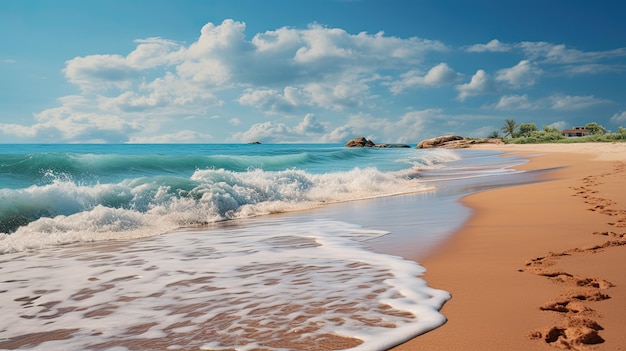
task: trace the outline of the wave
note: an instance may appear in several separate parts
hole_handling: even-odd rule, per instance
[[[61,175],[48,184],[36,185],[21,189],[0,189],[0,236],[0,252],[13,252],[56,244],[117,238],[141,237],[161,234],[178,228],[202,225],[231,219],[308,209],[327,204],[381,196],[423,191],[429,189],[408,172],[382,172],[373,167],[332,173],[314,174],[295,169],[272,171],[253,169],[243,172],[236,172],[224,169],[198,169],[189,177],[174,175],[164,175],[126,179],[117,183],[86,185]]]

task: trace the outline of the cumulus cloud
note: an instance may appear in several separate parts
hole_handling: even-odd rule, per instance
[[[322,80],[298,86],[288,86],[281,90],[260,88],[256,89],[250,88],[245,90],[238,100],[241,105],[253,107],[268,114],[280,114],[293,115],[299,112],[298,108],[309,107],[340,111],[346,108],[361,106],[365,100],[369,100],[370,90],[368,83],[380,79],[376,76],[365,78],[347,73],[340,81],[328,82]]]
[[[302,89],[299,89],[295,87],[285,87],[283,91],[279,91],[275,89],[254,89],[250,88],[245,90],[238,100],[241,105],[252,106],[259,110],[269,113],[291,113],[295,111],[295,108],[301,105],[310,103],[310,97],[307,97],[308,93]]]
[[[431,68],[424,76],[419,70],[412,70],[401,75],[401,80],[390,84],[390,91],[395,94],[397,94],[408,88],[415,86],[439,86],[453,83],[462,77],[462,75],[451,68],[445,63],[441,63]]]
[[[426,137],[426,133],[437,133],[440,129],[435,125],[446,119],[441,110],[437,109],[427,109],[418,111],[410,111],[400,116],[386,117],[379,117],[363,113],[351,115],[348,119],[345,124],[338,127],[330,133],[326,139],[331,139],[331,135],[334,142],[339,142],[359,136],[364,136],[375,141],[377,143],[414,143]]]
[[[174,63],[176,50],[180,49],[180,45],[172,41],[156,38],[135,41],[139,44],[133,51],[126,56],[116,55],[91,55],[83,57],[77,57],[67,61],[64,73],[69,82],[78,85],[81,89],[89,91],[112,88],[126,89],[132,86],[133,80],[140,78],[143,70]]]
[[[624,112],[614,114],[611,118],[611,122],[614,123],[618,124],[622,123],[626,123],[626,111],[622,111]]]
[[[506,44],[501,42],[497,39],[494,39],[486,44],[477,44],[467,47],[465,51],[471,52],[475,52],[479,53],[486,52],[506,52],[512,49],[511,45]]]
[[[44,111],[35,115],[36,123],[30,126],[15,124],[0,124],[0,129],[6,134],[22,137],[27,141],[56,143],[81,141],[92,143],[123,143],[128,141],[128,135],[141,129],[142,125],[135,121],[127,121],[115,115],[110,114],[94,113],[91,107],[90,101],[85,99],[81,96],[68,96],[61,99],[62,106]]]
[[[526,94],[522,95],[508,95],[502,96],[498,102],[494,106],[495,109],[502,110],[542,109],[563,110],[580,110],[603,104],[611,103],[611,100],[601,99],[592,96],[578,96],[554,95],[544,98],[531,101]]]
[[[578,110],[592,107],[598,105],[612,102],[609,100],[596,98],[593,96],[569,96],[555,95],[548,98],[551,108],[555,110]]]
[[[480,95],[493,92],[495,88],[493,83],[493,79],[483,70],[478,70],[471,78],[470,82],[463,84],[457,85],[456,88],[459,93],[457,97],[459,101],[465,101],[468,97]]]
[[[515,88],[531,86],[535,84],[536,79],[544,72],[535,64],[527,60],[522,60],[515,66],[510,68],[499,70],[496,75],[495,80],[500,82],[504,82]]]
[[[306,114],[301,122],[294,126],[279,122],[268,121],[252,125],[247,131],[234,133],[229,139],[234,142],[245,142],[260,141],[268,143],[294,142],[303,141],[321,142],[322,134],[328,129],[325,125],[318,121],[316,117],[312,114]]]
[[[362,136],[372,139],[378,143],[415,143],[425,137],[426,130],[431,133],[437,130],[441,121],[449,122],[439,109],[429,109],[418,111],[411,111],[399,116],[387,117],[379,117],[366,113],[351,114],[344,123],[331,129],[327,123],[318,121],[316,116],[308,114],[301,121],[294,125],[280,122],[265,122],[254,124],[246,131],[233,134],[229,140],[235,142],[243,142],[258,141],[274,143],[289,142],[310,142],[333,143],[343,143],[352,138]]]
[[[338,73],[340,78],[348,71],[358,74],[371,73],[383,68],[387,69],[419,62],[430,52],[440,52],[448,49],[440,42],[412,37],[407,39],[385,36],[382,32],[374,34],[363,33],[351,34],[340,28],[330,28],[314,24],[305,29],[284,28],[257,34],[250,40],[246,40],[244,23],[226,19],[219,26],[209,22],[201,28],[199,39],[187,47],[175,42],[157,38],[136,41],[140,44],[128,56],[114,55],[94,55],[76,58],[67,62],[66,75],[70,81],[79,85],[92,87],[96,83],[109,83],[119,86],[120,82],[127,82],[140,72],[155,67],[171,68],[180,78],[210,86],[216,89],[240,85],[307,84],[329,74]]]
[[[524,95],[508,95],[502,96],[498,102],[495,106],[496,109],[501,110],[510,110],[527,109],[531,109],[537,107],[529,102],[528,96],[525,93]]]
[[[388,36],[382,32],[371,34],[364,32],[353,34],[341,29],[312,24],[305,28],[283,27],[247,36],[245,23],[227,19],[220,23],[208,23],[201,28],[197,39],[189,44],[156,37],[136,40],[134,49],[127,53],[101,53],[67,59],[63,72],[68,82],[80,87],[83,107],[61,98],[61,105],[41,112],[36,123],[32,125],[4,124],[0,130],[15,136],[32,137],[45,135],[62,142],[97,140],[110,140],[117,142],[143,140],[194,139],[190,133],[177,135],[159,129],[172,120],[213,115],[217,109],[233,103],[232,95],[238,107],[251,107],[264,113],[282,116],[304,115],[316,109],[339,111],[363,106],[376,97],[373,92],[389,72],[407,71],[419,64],[432,52],[444,52],[449,49],[442,42],[415,37],[403,38]],[[425,84],[442,84],[454,77],[454,71],[443,64],[433,68],[423,79]],[[290,128],[296,132],[322,130],[309,117],[302,125]],[[278,123],[274,125],[258,125],[255,130],[286,130]],[[241,120],[231,120],[235,126]],[[199,139],[207,135],[199,133]]]
[[[563,130],[569,128],[570,126],[570,124],[568,122],[564,121],[558,121],[548,125],[548,127],[550,127],[555,128],[559,130]]]
[[[80,89],[80,95],[60,98],[58,106],[37,113],[32,125],[13,123],[0,124],[0,131],[23,141],[46,142],[129,142],[168,140],[205,140],[218,123],[234,126],[246,125],[257,112],[281,119],[276,122],[254,124],[250,129],[233,135],[234,141],[247,140],[340,142],[353,135],[379,135],[384,142],[398,142],[402,139],[413,141],[413,137],[401,133],[415,133],[423,128],[426,117],[441,120],[437,113],[415,112],[400,116],[397,110],[404,107],[388,93],[397,94],[415,87],[426,89],[453,85],[457,96],[458,101],[506,89],[519,89],[533,86],[543,74],[542,68],[547,70],[557,64],[567,72],[574,74],[616,71],[620,67],[604,60],[617,60],[626,56],[626,49],[594,52],[586,52],[545,42],[503,43],[496,39],[464,48],[466,52],[513,52],[525,54],[525,59],[514,66],[496,71],[477,70],[469,80],[441,60],[441,54],[451,52],[443,42],[415,37],[401,38],[379,33],[350,33],[343,29],[312,24],[305,28],[284,27],[257,33],[246,33],[246,23],[228,19],[218,23],[208,23],[201,28],[196,38],[181,42],[156,37],[136,40],[134,48],[126,52],[105,52],[68,59],[63,70],[66,80]],[[557,109],[581,108],[607,102],[597,97],[565,96],[533,100],[532,106]],[[493,106],[497,109],[529,109],[531,104],[526,95],[505,95]],[[170,128],[185,120],[184,130],[178,133]],[[393,117],[373,117],[381,111],[386,111]],[[212,120],[215,115],[238,117]],[[294,116],[306,116],[292,124]],[[193,123],[201,130],[192,129],[188,123]]]
[[[299,134],[304,134],[302,135],[311,134],[320,134],[326,131],[326,127],[317,121],[316,117],[312,114],[307,114],[304,118],[302,122],[296,126],[295,131]]]

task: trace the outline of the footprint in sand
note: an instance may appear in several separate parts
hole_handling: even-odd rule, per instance
[[[585,304],[589,301],[603,301],[611,297],[603,292],[615,286],[610,282],[600,278],[583,277],[560,271],[554,271],[549,268],[555,266],[562,257],[574,255],[591,254],[603,251],[609,248],[622,246],[626,245],[626,232],[606,231],[596,231],[591,234],[607,236],[613,239],[601,244],[588,247],[570,249],[562,252],[551,252],[545,256],[534,258],[526,262],[524,268],[519,270],[543,276],[558,284],[562,284],[576,289],[566,293],[540,306],[540,310],[558,313],[562,318],[556,326],[536,330],[530,333],[531,338],[538,339],[558,348],[573,350],[587,350],[589,345],[601,344],[605,341],[598,333],[603,329],[594,319],[598,317],[596,312]],[[581,186],[571,188],[575,191],[574,196],[582,197],[584,201],[592,206],[588,210],[613,217],[617,217],[615,221],[607,223],[617,228],[626,227],[626,211],[613,208],[618,204],[614,201],[597,196],[599,192],[595,187],[602,184],[599,179],[609,176],[620,176],[626,169],[626,164],[620,163],[615,166],[613,170],[596,176],[583,177]]]

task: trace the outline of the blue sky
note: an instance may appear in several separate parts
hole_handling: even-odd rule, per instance
[[[447,134],[481,137],[500,129],[506,119],[564,128],[596,121],[611,131],[626,125],[626,4],[622,1],[540,0],[518,1],[325,0],[305,1],[281,0],[104,0],[3,0],[0,9],[0,143],[240,143],[259,141],[266,143],[341,143],[361,135],[378,142],[418,143],[421,139]]]

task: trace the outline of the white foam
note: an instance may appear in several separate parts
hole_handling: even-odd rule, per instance
[[[98,184],[87,186],[76,184],[70,181],[57,179],[51,184],[15,190],[4,189],[0,195],[18,209],[14,212],[34,215],[41,212],[50,214],[20,227],[12,234],[0,234],[0,253],[14,252],[76,242],[88,242],[115,239],[138,238],[166,233],[178,228],[201,225],[225,220],[310,209],[327,204],[383,196],[423,191],[431,188],[414,179],[403,176],[403,172],[389,173],[380,172],[375,167],[341,172],[316,175],[299,170],[271,172],[256,170],[240,173],[223,170],[197,170],[190,179],[178,178],[142,178],[123,181],[117,184]],[[1,210],[8,213],[13,210],[7,207]]]
[[[418,277],[424,270],[417,263],[364,250],[361,242],[386,234],[342,222],[326,220],[298,221],[274,219],[254,221],[254,226],[234,226],[223,229],[178,232],[139,241],[117,241],[88,245],[49,248],[32,254],[9,254],[1,256],[3,279],[0,295],[0,343],[30,333],[76,328],[70,338],[26,346],[21,349],[72,350],[90,350],[101,344],[108,350],[125,350],[127,340],[151,344],[162,342],[170,349],[225,349],[250,350],[261,347],[268,349],[305,349],[328,335],[360,339],[363,343],[353,350],[382,350],[442,324],[446,319],[437,311],[450,296],[447,292],[430,288]],[[287,341],[293,346],[281,347],[279,340]]]

